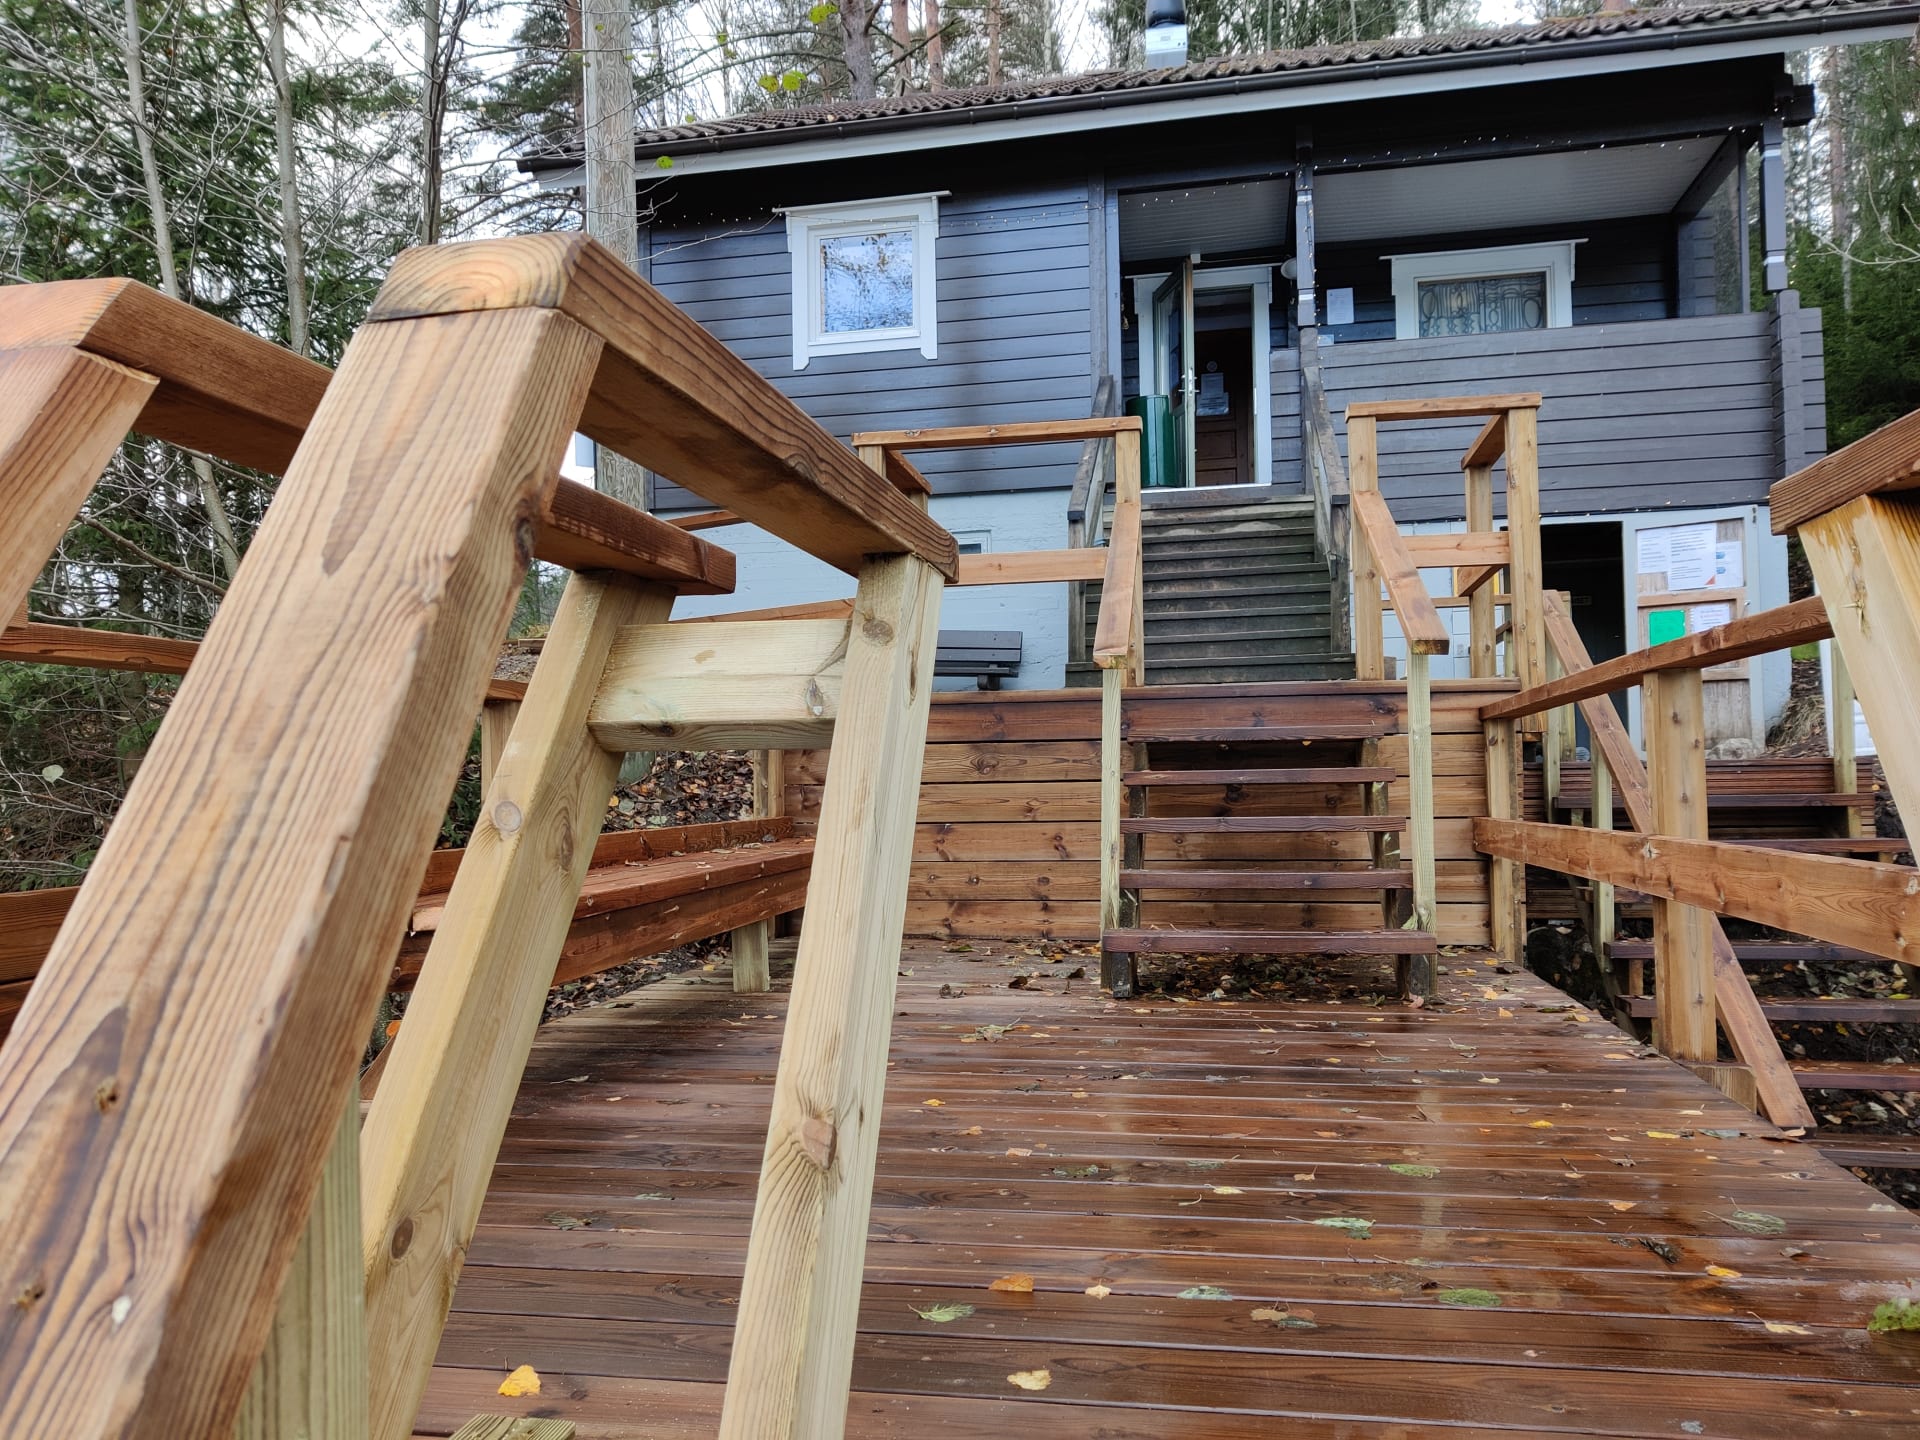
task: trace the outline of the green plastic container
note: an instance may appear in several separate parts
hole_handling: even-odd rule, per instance
[[[1173,488],[1181,486],[1183,478],[1174,419],[1168,395],[1143,395],[1127,401],[1124,406],[1125,414],[1141,418],[1143,426],[1141,458],[1143,488]]]

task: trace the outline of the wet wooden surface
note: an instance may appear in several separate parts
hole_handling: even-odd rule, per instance
[[[1449,959],[1440,1006],[1418,1011],[1365,998],[1388,983],[1389,961],[1326,961],[1354,978],[1352,995],[1112,1002],[1072,970],[1098,961],[1075,953],[1055,961],[992,941],[960,954],[912,941],[903,960],[849,1435],[1200,1438],[1566,1434],[1753,1437],[1882,1436],[1920,1428],[1920,1334],[1872,1339],[1865,1328],[1876,1303],[1920,1292],[1920,1223],[1876,1192],[1526,974],[1501,975],[1473,956]],[[587,1440],[678,1440],[715,1431],[780,1033],[785,994],[734,996],[723,963],[541,1029],[417,1429],[444,1437],[478,1412],[562,1416]],[[522,1363],[542,1374],[540,1396],[506,1399],[495,1388]],[[1032,1276],[1031,1294],[989,1288],[1007,1275]],[[1046,1389],[1022,1390],[1008,1376],[1047,1371]],[[942,1323],[922,1316],[940,1305],[974,1308]]]

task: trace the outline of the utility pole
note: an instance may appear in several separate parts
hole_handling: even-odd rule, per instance
[[[637,260],[636,185],[633,160],[634,94],[631,59],[632,25],[629,0],[583,0],[580,7],[582,40],[587,232],[632,268]],[[595,488],[637,508],[645,508],[644,472],[638,465],[604,447],[596,447]]]

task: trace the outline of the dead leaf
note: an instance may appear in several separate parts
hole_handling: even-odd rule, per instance
[[[1213,1193],[1217,1195],[1230,1196],[1244,1194],[1242,1188],[1231,1186],[1214,1186]]]
[[[940,1108],[944,1106],[944,1101],[937,1098],[929,1098],[922,1102],[923,1106],[929,1108]]]
[[[978,1136],[984,1133],[982,1127],[978,1125],[975,1125],[957,1133],[964,1136]]]
[[[1007,1293],[1031,1293],[1034,1289],[1034,1277],[1027,1273],[1012,1273],[998,1278],[991,1282],[989,1290]]]
[[[943,1302],[924,1308],[916,1306],[910,1307],[920,1318],[935,1323],[947,1323],[968,1317],[975,1313],[975,1307],[970,1304],[951,1302]]]
[[[1553,1128],[1553,1122],[1543,1119],[1530,1122],[1528,1128]]]
[[[1085,1289],[1083,1293],[1097,1299],[1107,1298],[1112,1292],[1110,1287],[1102,1283],[1096,1283]]]
[[[1233,1298],[1229,1291],[1213,1285],[1196,1285],[1178,1292],[1177,1298],[1189,1300],[1227,1300]]]
[[[498,1388],[499,1395],[512,1398],[541,1394],[541,1378],[532,1366],[523,1364],[511,1372]]]
[[[1802,1325],[1784,1322],[1766,1321],[1764,1326],[1768,1332],[1776,1334],[1804,1336],[1808,1336],[1814,1333],[1807,1327]]]
[[[1611,1208],[1617,1211],[1625,1212],[1637,1207],[1638,1202],[1621,1200],[1615,1200],[1609,1202]]]
[[[1710,1265],[1706,1267],[1705,1273],[1714,1277],[1724,1279],[1742,1278],[1742,1272],[1721,1265]]]
[[[1021,1158],[1031,1156],[1033,1153],[1032,1149],[1023,1147],[1011,1147],[1005,1153],[1007,1156]]]
[[[1670,1140],[1682,1138],[1676,1133],[1662,1130],[1649,1130],[1645,1132],[1647,1138]]]
[[[544,1216],[546,1223],[560,1230],[569,1231],[589,1228],[597,1217],[592,1215],[576,1216],[557,1211]]]
[[[1031,1391],[1043,1391],[1051,1385],[1051,1373],[1047,1368],[1012,1373],[1007,1376],[1009,1382],[1020,1389]]]
[[[1296,1310],[1285,1308],[1266,1307],[1250,1312],[1250,1318],[1256,1321],[1270,1323],[1281,1328],[1316,1329],[1317,1325],[1310,1310]]]

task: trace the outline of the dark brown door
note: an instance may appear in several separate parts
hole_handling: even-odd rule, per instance
[[[1251,483],[1254,479],[1253,400],[1251,366],[1252,335],[1250,328],[1202,329],[1196,336],[1196,395],[1195,418],[1196,484],[1202,486]]]

